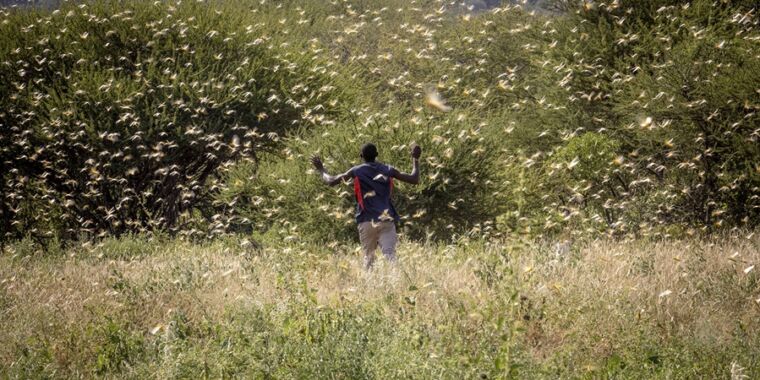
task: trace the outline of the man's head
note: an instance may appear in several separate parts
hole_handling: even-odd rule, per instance
[[[374,162],[378,154],[377,149],[375,145],[371,143],[365,143],[361,148],[361,156],[364,160],[366,162]]]

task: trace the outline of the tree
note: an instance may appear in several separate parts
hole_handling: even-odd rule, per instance
[[[621,142],[626,161],[621,169],[627,172],[629,178],[618,204],[649,201],[655,193],[658,199],[667,200],[656,212],[654,223],[686,222],[707,229],[723,225],[757,224],[760,216],[758,170],[756,164],[759,160],[756,104],[760,103],[760,69],[757,58],[758,19],[752,10],[753,2],[675,1],[653,1],[642,2],[616,1],[595,3],[576,12],[566,32],[571,34],[563,54],[573,78],[568,82],[571,103],[583,117],[587,129],[606,133]]]

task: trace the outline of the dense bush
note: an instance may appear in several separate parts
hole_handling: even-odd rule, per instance
[[[620,170],[627,178],[613,206],[623,211],[657,202],[659,207],[650,207],[649,221],[641,220],[644,231],[654,224],[683,224],[707,230],[728,226],[756,225],[760,219],[760,185],[757,105],[760,101],[760,67],[757,52],[757,19],[752,10],[756,2],[716,2],[704,0],[687,3],[668,1],[628,1],[602,2],[578,10],[569,20],[565,50],[572,109],[580,113],[583,123],[620,141],[623,154]],[[620,212],[616,225],[632,227],[625,212]]]
[[[537,117],[548,123],[541,143],[521,135],[519,148],[510,158],[508,172],[519,174],[520,181],[506,182],[505,191],[518,197],[501,220],[512,229],[550,232],[565,229],[578,232],[603,231],[616,234],[668,235],[670,231],[707,232],[725,228],[757,225],[760,215],[760,191],[757,108],[760,97],[760,70],[757,57],[758,21],[752,10],[755,2],[652,1],[556,2],[569,12],[554,20],[554,28],[545,32],[553,42],[536,47],[545,53],[543,67],[547,68],[536,82],[546,103],[556,102],[564,109],[558,113],[540,109]],[[582,143],[605,139],[613,142],[614,150]],[[541,86],[547,78],[554,84]]]
[[[377,143],[381,150],[380,159],[408,170],[410,165],[406,148],[413,141],[423,146],[422,184],[416,187],[400,186],[395,201],[403,216],[405,229],[413,237],[447,238],[474,228],[477,232],[492,231],[494,218],[514,206],[509,164],[517,151],[531,155],[561,143],[561,134],[572,130],[572,125],[559,125],[563,110],[556,101],[545,102],[544,90],[554,91],[553,97],[563,96],[553,87],[556,74],[545,75],[541,63],[547,56],[537,49],[524,50],[523,43],[550,42],[551,23],[534,30],[530,28],[531,16],[518,8],[481,14],[478,21],[467,18],[455,7],[446,12],[425,13],[424,8],[408,13],[395,13],[382,10],[399,4],[388,2],[387,7],[370,7],[365,4],[345,4],[341,10],[360,19],[368,15],[378,16],[373,24],[361,26],[360,31],[372,28],[372,32],[349,32],[358,26],[351,17],[333,19],[330,25],[340,37],[321,41],[341,64],[333,83],[340,88],[355,88],[346,113],[336,125],[326,129],[303,131],[289,140],[283,153],[264,157],[260,166],[245,164],[233,169],[219,198],[220,203],[237,202],[234,219],[254,223],[258,229],[291,238],[306,237],[332,240],[336,237],[353,237],[354,200],[349,187],[327,188],[309,171],[308,156],[319,151],[324,155],[331,173],[341,172],[358,163],[358,147],[367,140]],[[434,88],[452,109],[448,114],[425,105],[425,95]],[[426,48],[414,52],[411,47]]]
[[[321,134],[303,138],[294,137],[287,140],[281,155],[264,159],[256,172],[251,164],[239,165],[229,171],[220,199],[222,203],[235,202],[258,207],[244,206],[239,217],[246,218],[263,230],[269,230],[281,237],[314,239],[331,241],[355,236],[355,202],[352,188],[347,183],[330,189],[314,171],[307,159],[313,154],[321,154],[330,173],[339,174],[360,163],[359,148],[364,142],[374,142],[379,148],[378,161],[390,164],[405,172],[412,172],[409,148],[413,142],[423,146],[423,154],[420,161],[421,183],[415,187],[396,181],[394,203],[402,218],[402,224],[413,237],[443,238],[466,231],[478,224],[488,222],[502,212],[502,199],[498,191],[501,166],[497,145],[489,128],[471,128],[471,122],[457,121],[455,116],[433,116],[421,125],[400,122],[398,114],[377,113],[363,116],[366,122],[351,127],[340,124],[323,130]]]
[[[321,87],[321,78],[303,68],[302,62],[314,63],[308,57],[279,54],[261,27],[252,26],[243,6],[146,2],[106,2],[68,6],[56,11],[30,10],[7,10],[2,13],[0,61],[0,161],[3,167],[0,185],[0,231],[5,239],[31,232],[40,235],[59,234],[69,238],[84,233],[89,235],[158,229],[176,231],[183,228],[189,214],[199,209],[211,217],[209,182],[221,167],[240,157],[251,159],[276,141],[276,134],[304,123],[314,122],[324,111],[320,108],[303,116],[302,111],[325,100],[330,87]]]
[[[757,120],[759,76],[757,15],[751,11],[754,2],[672,1],[530,2],[524,7],[511,2],[482,12],[461,4],[391,0],[382,3],[297,0],[286,4],[251,1],[200,3],[141,3],[97,2],[55,11],[19,9],[2,11],[0,153],[3,170],[0,227],[4,238],[58,234],[63,238],[156,229],[197,234],[256,231],[289,237],[351,237],[352,201],[349,188],[325,189],[309,171],[307,156],[322,152],[331,171],[341,171],[358,162],[356,150],[362,142],[375,141],[391,165],[409,165],[404,146],[416,141],[426,149],[421,187],[399,187],[398,205],[413,236],[449,237],[498,218],[502,232],[557,233],[568,231],[656,235],[668,225],[692,232],[756,225],[760,219],[760,181]],[[557,12],[539,11],[541,3]]]

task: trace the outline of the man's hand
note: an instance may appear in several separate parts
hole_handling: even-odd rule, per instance
[[[310,160],[313,165],[314,165],[315,169],[321,173],[325,172],[324,171],[324,167],[320,157],[316,154],[312,156]]]
[[[391,173],[392,177],[396,178],[404,182],[415,185],[419,183],[419,167],[418,160],[421,155],[422,149],[416,144],[412,144],[411,147],[410,154],[413,159],[412,164],[412,172],[408,174],[400,172],[397,169],[393,168]]]
[[[336,185],[342,181],[349,180],[352,176],[352,171],[350,170],[344,173],[334,176],[327,173],[322,162],[320,157],[315,154],[309,159],[315,168],[321,175],[323,181],[330,186]]]
[[[419,159],[422,150],[421,147],[416,144],[413,144],[411,148],[411,155],[413,159]]]

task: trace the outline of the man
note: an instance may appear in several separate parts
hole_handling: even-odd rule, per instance
[[[357,202],[356,220],[358,227],[360,240],[364,253],[364,264],[366,269],[370,269],[374,262],[376,249],[379,243],[382,253],[391,263],[396,261],[395,249],[397,241],[397,237],[395,224],[399,218],[391,200],[394,178],[415,185],[419,183],[419,175],[418,160],[421,154],[421,148],[414,144],[411,149],[413,168],[411,174],[400,172],[392,166],[374,161],[378,155],[376,146],[370,143],[362,145],[360,156],[365,163],[353,167],[342,174],[333,176],[327,173],[319,156],[313,155],[310,160],[326,184],[333,186],[343,181],[353,180],[354,191]]]

